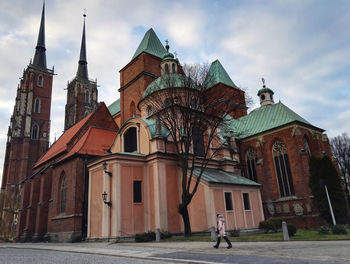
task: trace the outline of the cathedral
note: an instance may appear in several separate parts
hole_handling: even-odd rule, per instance
[[[188,178],[197,189],[187,210],[193,232],[209,231],[216,223],[216,213],[224,214],[228,230],[257,228],[260,221],[273,217],[281,218],[300,227],[314,227],[323,223],[313,205],[309,182],[309,156],[331,155],[328,139],[324,130],[313,125],[281,102],[275,103],[273,90],[267,87],[264,81],[261,89],[257,93],[261,106],[248,113],[245,100],[245,92],[236,86],[218,59],[212,62],[202,85],[185,76],[185,70],[179,59],[169,52],[169,45],[163,46],[152,28],[147,31],[134,54],[130,54],[130,61],[120,71],[119,99],[108,106],[98,100],[97,82],[88,78],[85,14],[77,73],[67,85],[67,99],[65,109],[64,134],[49,148],[51,95],[54,70],[46,68],[45,25],[45,6],[43,6],[39,32],[34,58],[24,71],[17,89],[17,95],[9,126],[1,190],[20,195],[20,211],[15,217],[17,241],[76,241],[128,237],[151,230],[157,229],[174,233],[184,232],[184,225],[179,210],[183,192],[181,176],[183,172],[176,155],[179,143],[161,118],[172,107],[178,111],[206,114],[211,105],[216,104],[215,121],[225,115],[225,128],[221,127],[215,130],[217,140],[209,144],[204,130],[190,138],[190,154],[195,162],[189,167]],[[223,107],[224,101],[235,107],[229,111]],[[205,168],[198,166],[202,160],[207,160]],[[158,110],[155,105],[163,105]],[[1,209],[7,204],[0,204]]]

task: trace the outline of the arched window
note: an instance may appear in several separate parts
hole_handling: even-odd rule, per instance
[[[255,149],[250,148],[247,152],[246,156],[246,160],[248,173],[249,179],[253,180],[253,181],[257,182],[256,164],[257,158],[256,154],[254,150]]]
[[[136,110],[135,103],[132,101],[130,105],[130,116],[132,117],[136,115]]]
[[[306,154],[307,152],[310,156],[311,154],[308,142],[306,137],[304,134],[303,141],[303,147]]]
[[[34,104],[34,112],[36,113],[40,113],[40,99],[38,98],[36,98]]]
[[[176,67],[175,63],[172,63],[172,73],[176,73]]]
[[[274,160],[276,174],[278,182],[280,194],[281,197],[291,196],[294,195],[294,190],[292,178],[289,161],[287,151],[285,144],[280,141],[276,141],[273,146],[272,152]]]
[[[38,79],[37,85],[40,87],[44,86],[43,85],[43,77],[44,76],[40,75],[39,74]]]
[[[59,213],[65,213],[66,209],[66,203],[67,185],[67,177],[66,177],[64,172],[63,171],[61,178],[60,192],[59,205]]]
[[[152,115],[152,107],[153,106],[149,105],[147,107],[147,114],[148,116]]]
[[[169,74],[169,68],[168,64],[165,64],[165,73],[168,74]]]
[[[137,151],[137,131],[136,127],[130,127],[124,134],[124,152],[133,152]]]
[[[85,91],[85,103],[90,103],[90,96],[89,91]]]
[[[37,140],[38,138],[39,140],[39,128],[38,124],[33,124],[32,126],[31,135],[31,139]]]

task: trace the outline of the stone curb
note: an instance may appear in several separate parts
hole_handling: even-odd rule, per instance
[[[156,261],[166,261],[172,263],[178,263],[201,264],[217,264],[217,262],[200,261],[196,260],[178,259],[158,257],[146,256],[137,256],[129,254],[115,252],[118,250],[109,249],[105,252],[101,252],[105,249],[86,248],[86,250],[82,250],[76,247],[69,249],[62,247],[55,247],[49,246],[41,247],[32,245],[28,246],[14,245],[10,245],[2,246],[0,243],[0,248],[8,248],[23,249],[46,250],[62,252],[79,253],[85,254],[100,255],[107,256],[124,257],[129,258],[149,260]]]

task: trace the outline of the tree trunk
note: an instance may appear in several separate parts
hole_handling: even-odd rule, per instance
[[[190,220],[189,217],[187,205],[181,204],[179,206],[179,212],[181,215],[183,219],[184,227],[184,233],[185,237],[190,237],[192,235],[191,230]]]

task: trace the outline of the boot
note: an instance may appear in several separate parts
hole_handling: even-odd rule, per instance
[[[227,249],[232,248],[232,245],[229,239],[225,236],[224,237],[224,238],[227,243],[228,244]]]
[[[218,236],[216,245],[212,246],[215,248],[218,248],[221,240],[221,237],[219,237]]]

